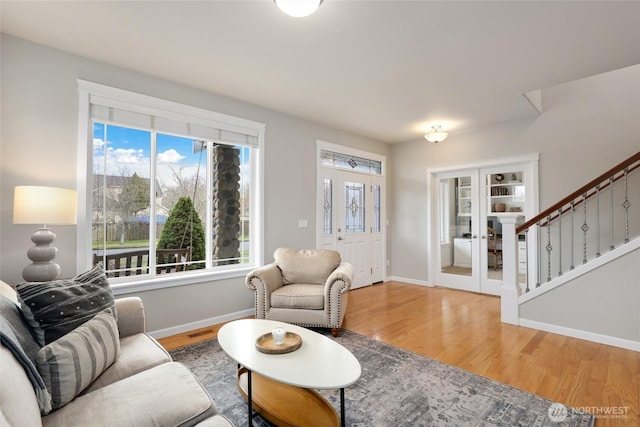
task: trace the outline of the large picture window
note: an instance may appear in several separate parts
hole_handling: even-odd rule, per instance
[[[80,85],[81,99],[87,106],[86,113],[88,142],[84,142],[86,157],[86,191],[84,227],[91,239],[80,239],[79,258],[89,259],[93,264],[101,262],[114,284],[121,284],[198,275],[213,275],[235,271],[239,274],[261,262],[260,244],[261,216],[259,162],[264,125],[257,123],[81,81]]]

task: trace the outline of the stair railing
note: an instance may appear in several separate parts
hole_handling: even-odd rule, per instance
[[[601,256],[604,251],[614,249],[621,244],[628,243],[631,237],[637,236],[639,232],[640,218],[635,214],[640,213],[640,177],[632,172],[640,168],[640,152],[638,152],[516,228],[516,234],[524,233],[526,242],[532,234],[537,240],[537,271],[535,271],[535,288],[574,269],[576,265],[585,264],[590,260]],[[633,230],[630,223],[632,211],[636,222]],[[530,292],[529,279],[525,291]]]
[[[518,283],[518,277],[505,276],[503,283],[503,321],[510,323],[517,323],[517,305],[513,307],[513,298],[539,287],[623,244],[640,235],[640,173],[636,172],[640,167],[640,151],[633,155],[527,221],[517,226],[511,235],[514,240],[519,236],[525,236],[528,265],[527,269],[526,286],[523,290]],[[515,242],[505,242],[505,250],[513,250],[514,256],[509,258],[516,259],[517,246]]]

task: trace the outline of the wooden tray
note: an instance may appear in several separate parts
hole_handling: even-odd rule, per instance
[[[267,333],[261,336],[256,339],[256,347],[259,352],[270,354],[283,354],[292,352],[300,348],[302,344],[302,339],[299,335],[292,332],[286,332],[284,344],[276,344],[272,333]]]

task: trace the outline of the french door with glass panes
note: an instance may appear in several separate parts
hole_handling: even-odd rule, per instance
[[[516,216],[521,223],[537,209],[537,160],[476,168],[431,173],[434,208],[431,212],[431,232],[435,258],[431,265],[436,285],[482,293],[500,295],[502,283],[502,224],[499,219],[504,216]],[[520,283],[525,283],[527,278],[527,266],[534,264],[527,260],[528,255],[523,241],[518,240],[518,270]]]

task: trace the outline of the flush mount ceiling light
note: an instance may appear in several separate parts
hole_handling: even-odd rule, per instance
[[[434,125],[433,127],[432,125],[432,130],[426,134],[425,135],[425,139],[426,139],[431,142],[436,144],[444,140],[448,136],[447,132],[443,131],[441,125]]]
[[[323,0],[274,0],[275,3],[284,13],[293,17],[304,17],[309,15],[316,11],[321,4],[322,4]]]

